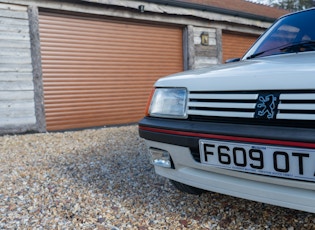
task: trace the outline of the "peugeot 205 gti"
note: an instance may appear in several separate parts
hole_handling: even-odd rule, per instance
[[[315,31],[314,27],[315,17],[315,8],[287,15],[280,18],[258,39],[240,61],[181,73],[157,80],[145,116],[139,123],[139,134],[146,142],[156,173],[170,179],[176,188],[187,193],[199,194],[205,191],[211,191],[256,201],[315,213]]]

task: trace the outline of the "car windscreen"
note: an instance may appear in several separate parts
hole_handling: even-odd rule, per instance
[[[315,10],[309,10],[287,16],[282,18],[275,23],[265,35],[261,37],[261,39],[257,41],[249,52],[247,52],[251,54],[244,57],[248,59],[252,58],[286,53],[293,52],[298,52],[311,51],[315,50],[315,31],[314,27],[313,22],[315,22]]]

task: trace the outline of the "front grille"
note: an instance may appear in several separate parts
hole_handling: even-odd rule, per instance
[[[258,95],[257,93],[218,93],[196,92],[190,92],[188,100],[188,115],[192,115],[212,117],[230,117],[249,118],[253,118],[255,113],[255,108]]]
[[[276,118],[278,119],[297,120],[315,120],[315,93],[284,93],[280,94],[280,102],[278,106],[278,113]]]
[[[198,92],[190,92],[188,98],[188,108],[187,112],[190,120],[201,122],[209,122],[254,125],[286,127],[297,127],[302,128],[315,129],[315,91],[268,91],[222,92]],[[266,108],[271,107],[274,114],[268,118],[268,115],[259,117],[258,115],[261,110],[262,104],[266,106]],[[200,162],[200,158],[199,149],[191,149],[192,157],[198,162]],[[275,98],[274,105],[266,103],[265,102],[271,95],[274,95],[270,98]]]
[[[195,91],[189,93],[188,100],[188,108],[187,112],[190,117],[197,117],[201,120],[216,119],[227,120],[235,118],[239,118],[253,121],[256,120],[260,123],[269,122],[273,123],[278,122],[280,123],[294,121],[315,121],[315,92],[311,91],[258,91],[236,92],[203,92]],[[276,116],[270,116],[259,117],[257,116],[258,112],[257,105],[262,102],[259,101],[262,96],[267,99],[267,95],[274,95],[277,100],[276,104],[273,107],[266,103],[266,108],[271,107]]]

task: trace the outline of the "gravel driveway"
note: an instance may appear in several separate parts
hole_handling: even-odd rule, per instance
[[[0,229],[104,229],[108,230],[129,229],[243,229],[315,229],[315,215],[309,213],[277,207],[213,193],[209,193],[198,196],[189,195],[176,191],[172,185],[162,177],[155,175],[153,167],[148,163],[148,159],[143,141],[138,137],[137,126],[120,127],[60,133],[33,134],[14,136],[0,136]]]

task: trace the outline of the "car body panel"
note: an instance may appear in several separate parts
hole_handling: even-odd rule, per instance
[[[163,144],[159,142],[148,141],[147,144],[150,146],[166,149],[171,153],[173,159],[176,164],[176,170],[159,167],[155,167],[156,173],[160,175],[176,181],[207,190],[246,199],[249,199],[265,203],[311,212],[315,213],[314,200],[315,190],[304,189],[301,183],[295,184],[291,181],[283,182],[285,181],[275,178],[269,178],[248,174],[241,173],[207,166],[201,166],[192,159],[188,148],[173,145]]]
[[[207,91],[210,89],[215,89],[215,91],[228,91],[251,90],[279,90],[314,89],[315,55],[315,51],[311,52],[297,53],[271,56],[248,60],[234,63],[224,64],[213,67],[194,70],[176,74],[160,79],[155,83],[155,87],[185,87],[190,91]],[[297,81],[297,79],[301,73],[301,68],[303,71],[303,81]],[[273,75],[266,76],[266,70]]]
[[[148,107],[161,106],[167,108],[184,108],[183,98],[186,98],[186,109],[175,118],[170,116],[172,109],[160,110],[164,113],[150,116],[149,107],[146,116],[139,123],[139,136],[144,138],[149,149],[161,150],[163,157],[171,162],[166,166],[154,165],[156,173],[177,182],[197,188],[252,200],[315,213],[315,161],[315,138],[315,33],[313,27],[305,23],[303,16],[309,20],[315,20],[315,8],[288,15],[277,20],[269,30],[264,33],[240,61],[176,74],[160,79],[154,85],[156,92],[169,88],[174,93],[151,102]],[[268,39],[287,39],[283,44],[266,50]],[[176,95],[176,88],[188,89],[180,95]],[[210,160],[206,159],[205,153]],[[300,39],[300,43],[295,40]]]

